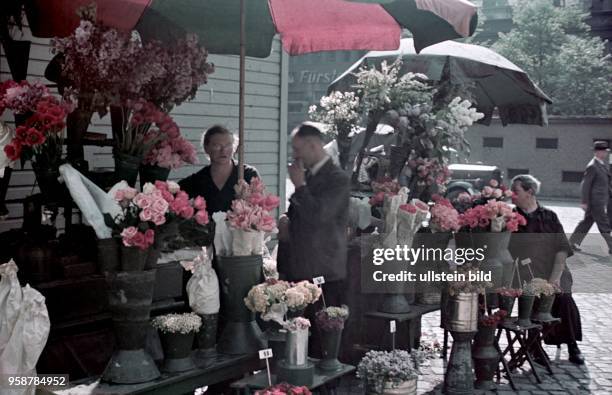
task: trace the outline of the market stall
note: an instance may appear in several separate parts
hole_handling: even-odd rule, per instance
[[[323,0],[318,7],[298,1],[251,2],[241,11],[234,2],[194,3],[192,8],[170,7],[167,2],[129,2],[133,7],[123,13],[118,0],[115,8],[81,9],[79,18],[70,13],[83,3],[75,0],[72,5],[38,2],[28,12],[34,34],[58,36],[52,41],[56,56],[45,72],[57,85],[59,95],[40,82],[5,81],[0,89],[3,109],[15,113],[17,126],[4,151],[10,160],[31,162],[41,192],[25,225],[33,243],[22,247],[15,259],[29,262],[23,279],[39,282],[47,299],[52,335],[60,337],[89,325],[105,333],[98,344],[88,339],[70,345],[79,366],[56,365],[60,351],[48,349],[38,369],[71,369],[91,378],[76,384],[109,392],[184,391],[239,376],[263,366],[256,353],[269,347],[268,339],[282,338],[274,368],[279,381],[313,387],[316,377],[336,377],[339,371],[347,374],[353,368],[341,363],[343,349],[355,342],[352,317],[356,312],[381,321],[409,321],[406,348],[418,348],[418,319],[424,313],[442,307],[445,326],[455,339],[446,376],[448,393],[471,391],[472,377],[460,377],[471,366],[470,347],[473,334],[500,317],[478,307],[478,294],[492,295],[514,275],[506,253],[509,235],[523,222],[505,201],[509,192],[497,184],[485,187],[478,199],[462,196],[453,203],[441,197],[447,178],[448,148],[465,151],[464,131],[483,117],[464,88],[447,81],[435,82],[420,74],[404,74],[399,62],[356,72],[357,92],[334,92],[313,109],[313,119],[330,124],[341,145],[353,129],[362,126],[370,134],[384,119],[397,130],[398,141],[386,167],[380,165],[378,172],[392,177],[370,181],[360,170],[363,154],[356,160],[355,185],[371,184],[373,198],[351,200],[351,235],[360,235],[360,278],[370,277],[375,249],[420,246],[449,250],[490,246],[482,262],[462,274],[485,270],[495,274],[491,281],[463,280],[457,275],[448,288],[412,286],[406,282],[384,283],[384,295],[368,308],[356,297],[349,306],[325,306],[311,323],[303,312],[319,302],[324,284],[316,277],[297,282],[280,281],[265,236],[276,232],[275,211],[281,200],[267,190],[261,178],[239,179],[230,211],[210,215],[203,197],[191,197],[169,178],[169,170],[194,161],[196,150],[183,134],[171,110],[189,100],[215,71],[207,53],[241,53],[241,87],[245,81],[244,56],[268,56],[272,34],[279,31],[283,48],[291,54],[340,49],[396,49],[402,26],[413,30],[418,47],[473,32],[474,7],[462,0],[455,3],[463,13],[460,21],[443,19],[449,9],[424,9],[426,2],[406,1],[408,8]],[[416,389],[416,374],[421,358],[418,350],[368,352],[357,368],[371,394],[398,386],[408,393]],[[113,147],[114,170],[92,178],[83,159],[83,144],[92,139]],[[451,33],[429,38],[405,17],[408,10],[429,14],[439,26],[451,27]],[[462,273],[444,257],[419,260],[414,274]],[[68,229],[63,240],[56,240],[52,223],[62,207],[67,214],[78,208],[82,221]],[[113,138],[87,133],[93,113],[109,117]],[[308,359],[308,332],[325,331],[322,360]],[[250,27],[271,33],[251,48],[238,38]],[[377,359],[392,360],[405,374],[391,381]],[[62,252],[60,274],[49,270],[50,244]],[[42,205],[50,209],[50,225],[40,224]],[[485,296],[484,305],[496,310],[498,298]],[[360,283],[358,293],[368,299],[368,283]],[[310,27],[306,33],[289,21],[297,20]],[[238,108],[242,136],[245,105]],[[329,24],[337,28],[331,34],[319,35]],[[240,138],[240,161],[244,160],[244,138]],[[217,31],[228,43],[198,26]],[[91,371],[88,367],[103,365],[102,371]],[[204,18],[220,25],[200,24]],[[154,29],[160,22],[169,29]],[[478,379],[489,384],[490,376]],[[214,252],[201,247],[214,245]]]

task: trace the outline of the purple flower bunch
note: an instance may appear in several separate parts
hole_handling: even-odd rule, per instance
[[[344,305],[339,307],[330,306],[324,309],[317,312],[315,316],[317,325],[320,330],[325,331],[338,331],[344,329],[344,324],[349,315],[349,311],[348,306]]]

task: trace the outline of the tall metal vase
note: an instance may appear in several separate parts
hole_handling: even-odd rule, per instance
[[[278,380],[281,382],[286,382],[290,384],[300,386],[304,385],[308,386],[312,384],[314,376],[314,364],[308,360],[308,341],[309,331],[307,328],[293,331],[287,331],[284,354],[284,359],[278,362],[277,369]]]
[[[474,363],[476,379],[475,384],[475,388],[482,390],[494,390],[496,386],[493,380],[500,358],[494,344],[496,326],[480,326],[475,337],[472,352]]]
[[[102,376],[103,380],[118,384],[132,384],[150,381],[160,376],[153,359],[145,350],[147,330],[149,326],[150,312],[155,281],[155,269],[150,271],[106,273],[106,279],[108,286],[109,307],[111,311],[116,341],[116,348]]]
[[[217,343],[217,352],[233,355],[252,353],[267,347],[267,342],[255,319],[255,314],[246,308],[244,299],[252,287],[262,282],[262,267],[263,263],[261,255],[253,255],[249,256],[218,256],[218,273],[220,282],[222,314],[226,324]]]
[[[473,368],[471,349],[471,341],[477,329],[478,299],[478,293],[462,293],[448,297],[447,306],[447,319],[445,325],[450,332],[453,338],[453,343],[449,360],[444,380],[444,392],[447,394],[458,395],[469,395],[474,393],[474,388],[472,368]]]
[[[509,232],[460,232],[455,235],[456,246],[460,248],[465,248],[482,249],[485,258],[480,264],[480,269],[484,272],[491,272],[491,277],[492,287],[487,288],[487,306],[490,308],[497,308],[499,303],[495,290],[505,285],[509,287],[511,279],[513,261],[508,249],[511,233]]]

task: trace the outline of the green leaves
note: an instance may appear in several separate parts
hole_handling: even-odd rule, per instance
[[[553,103],[549,111],[554,114],[567,115],[600,115],[610,113],[610,92],[612,92],[612,63],[606,59],[604,42],[598,37],[588,37],[589,27],[584,21],[584,16],[577,7],[555,7],[550,0],[521,0],[514,8],[514,20],[515,28],[507,34],[500,34],[500,40],[494,45],[494,49],[511,60],[526,71],[542,90],[552,98]]]

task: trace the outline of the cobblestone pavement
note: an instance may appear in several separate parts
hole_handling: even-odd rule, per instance
[[[553,375],[549,375],[542,366],[536,365],[543,383],[537,383],[529,367],[515,371],[513,378],[518,390],[512,390],[506,378],[503,377],[497,388],[497,394],[607,394],[612,394],[612,344],[609,340],[612,326],[612,315],[609,308],[612,304],[612,260],[603,244],[603,240],[594,226],[589,236],[582,245],[583,250],[567,260],[574,277],[574,297],[581,313],[583,333],[583,341],[579,344],[587,363],[581,367],[568,362],[568,350],[564,345],[560,350],[555,346],[544,346],[552,361]],[[444,359],[435,359],[427,362],[418,381],[418,394],[441,394],[445,363]],[[566,202],[544,201],[543,204],[555,211],[563,223],[566,232],[571,233],[583,215],[577,202]],[[439,327],[439,311],[423,316],[422,326],[423,338],[428,339],[435,338],[442,342],[443,332]],[[362,394],[364,389],[356,378],[348,377],[343,379],[339,394]],[[581,292],[575,292],[579,287]]]

